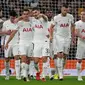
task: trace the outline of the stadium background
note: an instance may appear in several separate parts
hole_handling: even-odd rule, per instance
[[[79,20],[79,15],[82,10],[85,10],[84,7],[85,9],[85,0],[0,0],[0,5],[2,8],[3,13],[3,17],[7,19],[9,18],[9,11],[13,9],[15,9],[17,11],[18,15],[20,15],[22,10],[25,6],[34,7],[38,6],[36,7],[40,8],[41,12],[47,11],[47,9],[51,9],[53,11],[54,15],[58,14],[61,6],[63,2],[64,3],[65,3],[69,5],[70,13],[73,14],[73,15],[75,19],[75,21]],[[75,75],[73,76],[77,75],[76,72],[77,74],[76,69],[76,62],[75,58],[76,50],[76,45],[71,45],[69,56],[67,58],[66,64],[64,72],[65,75],[73,75],[71,76]],[[1,73],[4,68],[4,61],[3,57],[4,59],[4,54],[2,49],[1,48],[0,46],[0,71]],[[82,69],[82,75],[85,75],[85,69],[84,71],[85,67],[85,60],[83,60]],[[14,59],[11,59],[10,66],[10,68],[14,69]],[[51,68],[54,68],[54,63],[52,59],[50,63]],[[42,66],[42,59],[40,62],[40,66]],[[15,74],[14,71],[13,74]],[[42,71],[42,68],[41,69]]]

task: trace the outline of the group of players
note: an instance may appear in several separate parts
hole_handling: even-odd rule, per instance
[[[56,71],[58,74],[59,80],[63,80],[63,71],[65,64],[66,57],[68,56],[71,42],[74,44],[76,43],[75,35],[76,36],[78,37],[77,52],[76,57],[78,60],[76,66],[78,73],[78,80],[81,81],[83,80],[81,74],[80,76],[81,68],[81,64],[85,51],[84,45],[85,41],[85,11],[82,11],[81,14],[81,20],[80,20],[75,23],[74,24],[74,19],[72,15],[68,13],[68,6],[64,4],[61,8],[61,13],[53,17],[51,17],[51,13],[44,14],[40,13],[40,10],[34,9],[36,10],[31,10],[27,8],[24,9],[21,16],[17,17],[17,14],[13,9],[10,13],[10,18],[6,21],[3,24],[2,30],[0,31],[0,35],[2,35],[2,38],[1,43],[4,47],[5,56],[6,78],[4,79],[8,80],[9,78],[9,56],[11,56],[13,55],[15,59],[15,63],[16,79],[20,80],[21,79],[21,75],[23,77],[24,81],[29,81],[28,74],[30,61],[33,60],[34,62],[34,66],[37,72],[36,75],[36,80],[39,80],[46,81],[45,75],[45,71],[44,67],[46,64],[48,58],[52,57],[55,61],[55,67]],[[43,61],[42,72],[40,72],[38,64],[39,64],[39,61],[41,57]],[[50,78],[53,79],[53,75],[51,73]],[[22,75],[21,74],[22,71]]]

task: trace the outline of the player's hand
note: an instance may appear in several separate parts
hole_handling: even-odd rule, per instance
[[[14,23],[16,23],[23,19],[23,16],[21,16],[17,18],[14,20]]]
[[[5,47],[6,51],[8,48],[8,44],[6,44]]]
[[[10,35],[11,34],[11,30],[7,30],[9,31],[5,31],[6,36],[7,35]]]

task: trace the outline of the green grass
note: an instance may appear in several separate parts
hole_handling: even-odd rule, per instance
[[[77,77],[65,77],[63,81],[56,80],[52,80],[52,81],[48,79],[47,80],[46,82],[39,81],[35,80],[30,80],[30,82],[25,82],[22,80],[16,80],[15,77],[10,77],[10,80],[5,80],[4,77],[0,76],[0,85],[85,85],[85,77],[83,77],[84,81],[77,81]]]

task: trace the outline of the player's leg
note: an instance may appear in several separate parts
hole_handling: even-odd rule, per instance
[[[56,52],[57,56],[56,61],[57,62],[56,65],[59,77],[60,80],[63,80],[63,63],[62,62],[64,54],[63,55],[64,47],[64,40],[61,36],[57,36],[56,39]]]
[[[58,58],[57,59],[57,64],[58,68],[59,78],[61,81],[63,78],[63,72],[65,64],[66,59],[69,53],[70,43],[70,39],[65,39],[61,41],[63,42],[59,44],[59,49],[58,50],[59,52],[57,54]],[[60,72],[59,70],[60,68]]]
[[[21,76],[20,65],[21,67],[20,63],[20,59],[19,50],[19,46],[18,45],[14,45],[12,49],[13,49],[13,54],[15,61],[15,65],[16,77],[17,80],[21,80]]]
[[[55,53],[54,58],[55,70],[54,79],[58,79],[58,74],[57,63],[56,58],[57,60],[57,55]]]
[[[54,78],[54,79],[58,79],[58,72],[57,63],[56,58],[57,60],[57,42],[55,36],[53,40],[53,46],[54,56],[53,60],[54,58],[55,70],[55,74],[53,74]]]
[[[60,67],[60,68],[57,69],[61,69],[59,73],[60,75],[60,80],[64,79],[63,78],[63,72],[66,60],[67,57],[69,53],[70,44],[71,40],[70,38],[66,39],[64,37],[64,40],[63,40],[59,49],[62,51],[57,54],[59,57],[58,58],[58,62],[60,61]],[[59,64],[59,63],[56,63],[58,64]],[[62,48],[61,49],[61,47],[62,47]]]
[[[50,57],[50,53],[49,44],[47,41],[43,43],[43,48],[42,46],[43,50],[42,48],[42,54],[43,66],[41,75],[42,79],[42,81],[46,81],[45,76],[45,68],[47,61],[48,57]],[[49,62],[49,64],[50,64],[50,63]]]
[[[40,75],[39,62],[41,55],[42,57],[41,53],[42,55],[41,48],[41,43],[34,43],[34,53],[33,58],[34,62],[34,66],[37,72],[36,75],[36,80],[40,80]]]
[[[62,58],[63,57],[62,54],[63,54],[63,43],[64,43],[64,39],[61,36],[57,36],[55,37],[55,44],[53,45],[54,46],[53,48],[54,48],[54,53],[56,56],[53,57],[55,58],[55,66],[56,66],[56,70],[58,73],[59,78],[61,80],[63,79],[63,68],[62,67],[63,65],[62,65]],[[54,45],[55,45],[55,46]],[[56,48],[55,48],[56,47]]]
[[[41,75],[41,79],[42,81],[46,81],[45,76],[45,68],[47,61],[47,56],[44,56],[42,57],[43,63]]]
[[[27,62],[29,66],[28,72],[29,74],[28,78],[31,79],[29,78],[33,78],[34,66],[33,56],[33,52],[34,44],[32,43],[28,46],[27,47],[27,56],[28,62]]]
[[[82,58],[84,54],[84,49],[81,45],[77,45],[77,50],[76,57],[77,61],[76,66],[78,78],[78,81],[83,81],[81,74],[81,70],[82,64],[81,66],[82,62]]]
[[[9,72],[10,66],[10,61],[9,63],[10,59],[9,56],[10,58],[12,53],[10,52],[12,52],[10,44],[8,48],[8,50],[7,48],[4,52],[5,52],[5,63],[6,75],[5,80],[9,80],[9,76],[10,76]]]
[[[29,67],[29,71],[28,75],[29,75],[31,79],[34,79],[34,62],[32,58],[30,61]]]
[[[22,74],[24,82],[25,81],[29,81],[28,78],[28,69],[29,67],[27,63],[27,58],[26,54],[27,50],[27,47],[22,45],[22,46],[19,47],[20,51],[21,61],[21,69],[23,73]]]
[[[9,58],[5,58],[5,65],[6,75],[5,80],[9,80],[9,76],[10,76],[9,72],[10,64],[9,60],[11,60]]]
[[[56,43],[55,38],[54,36],[53,42],[50,42],[50,58],[51,56],[50,60],[51,62],[53,58],[54,59],[53,61],[55,62],[54,60],[57,60],[56,59],[56,55],[54,55],[54,52],[56,48],[55,49]],[[55,72],[54,69],[52,68],[50,68],[50,80],[53,80],[54,78],[57,79],[58,78],[57,73],[58,72],[55,73],[56,70],[57,72],[56,66],[55,68]],[[56,65],[57,64],[55,64],[55,65]]]

